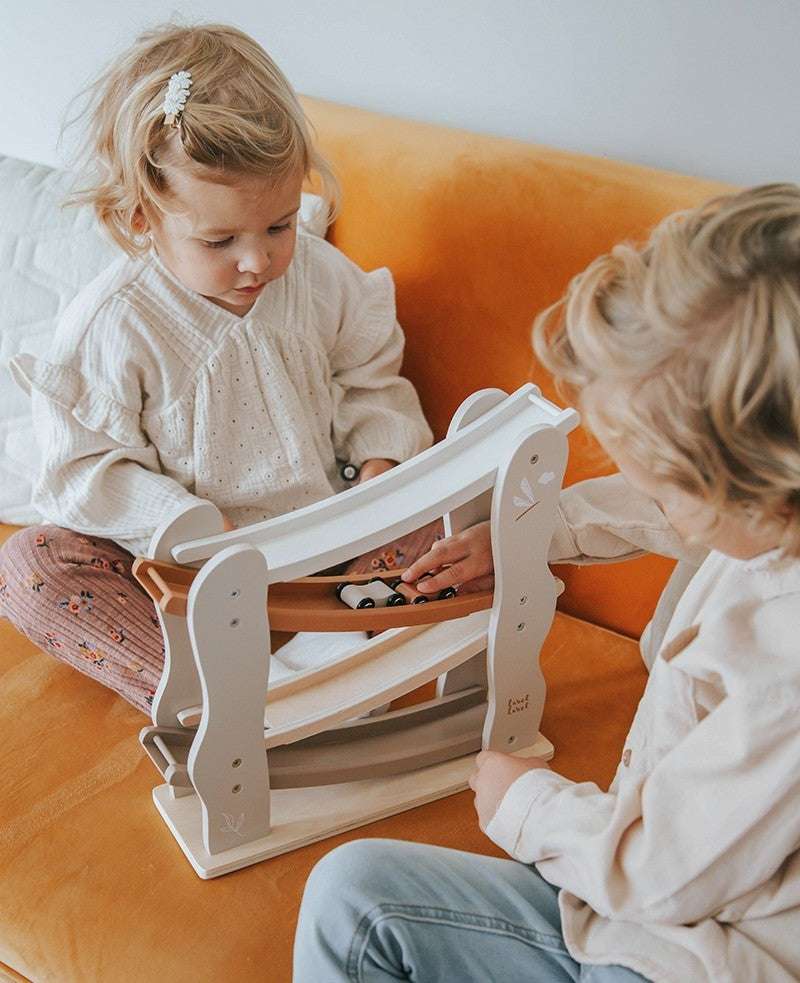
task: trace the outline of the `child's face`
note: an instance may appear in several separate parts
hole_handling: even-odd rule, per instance
[[[723,513],[715,524],[718,515],[708,503],[657,477],[629,457],[618,442],[600,440],[629,484],[655,501],[673,528],[686,542],[707,547],[739,559],[748,559],[772,549],[780,544],[782,527],[778,520],[754,527],[743,510]]]
[[[303,176],[300,172],[278,181],[260,176],[243,176],[224,184],[201,179],[181,167],[165,167],[166,179],[176,214],[162,215],[150,230],[158,256],[171,273],[188,288],[199,293],[215,304],[241,317],[247,313],[266,284],[282,276],[290,264],[295,247],[297,215],[300,205]]]

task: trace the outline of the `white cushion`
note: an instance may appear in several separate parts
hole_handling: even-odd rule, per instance
[[[62,208],[62,201],[73,185],[73,177],[66,172],[0,155],[0,522],[31,524],[40,520],[30,503],[32,476],[38,472],[39,460],[28,397],[15,384],[8,369],[8,360],[21,351],[46,356],[58,317],[77,292],[120,254],[118,248],[104,239],[89,208]],[[303,194],[301,222],[309,232],[325,235],[325,210],[318,196]]]

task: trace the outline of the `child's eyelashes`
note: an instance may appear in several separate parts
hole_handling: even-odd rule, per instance
[[[235,236],[229,236],[221,240],[201,240],[206,247],[213,249],[219,249],[229,245],[234,241]],[[268,235],[273,236],[280,234],[290,229],[292,225],[291,221],[281,225],[273,226],[268,229]]]

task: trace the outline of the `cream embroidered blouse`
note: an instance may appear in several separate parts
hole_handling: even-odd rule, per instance
[[[392,278],[385,268],[366,274],[328,242],[300,231],[292,263],[284,276],[268,285],[245,317],[234,315],[182,286],[153,255],[137,260],[122,258],[84,290],[63,314],[49,358],[20,355],[11,364],[17,381],[32,394],[35,425],[42,445],[43,467],[34,488],[34,506],[47,520],[84,533],[112,538],[134,553],[145,551],[155,527],[199,498],[211,500],[238,525],[246,525],[308,504],[343,488],[337,462],[384,458],[404,461],[429,445],[432,438],[413,386],[398,375],[405,340],[396,319]]]

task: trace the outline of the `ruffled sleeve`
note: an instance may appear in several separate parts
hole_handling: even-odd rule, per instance
[[[313,252],[310,274],[313,300],[320,336],[327,349],[330,364],[333,408],[333,442],[337,458],[359,465],[369,458],[384,458],[404,462],[432,443],[432,433],[423,415],[417,394],[410,382],[399,375],[405,339],[396,318],[393,280],[388,270],[383,268],[367,274],[327,242],[315,240],[307,244]]]
[[[112,538],[133,552],[144,552],[156,527],[198,500],[177,482],[161,473],[157,451],[143,431],[140,420],[142,406],[141,363],[127,345],[115,345],[110,337],[105,346],[90,345],[84,337],[82,346],[66,361],[51,361],[28,354],[18,355],[9,365],[16,382],[31,396],[35,431],[42,454],[42,467],[34,484],[33,505],[47,521],[90,535]],[[57,359],[66,353],[55,351]]]
[[[103,433],[117,442],[135,447],[147,446],[147,441],[139,426],[139,415],[101,390],[94,388],[82,374],[68,365],[51,363],[28,354],[21,354],[11,361],[12,375],[19,386],[32,397],[37,394],[71,415],[74,420],[88,430]]]

